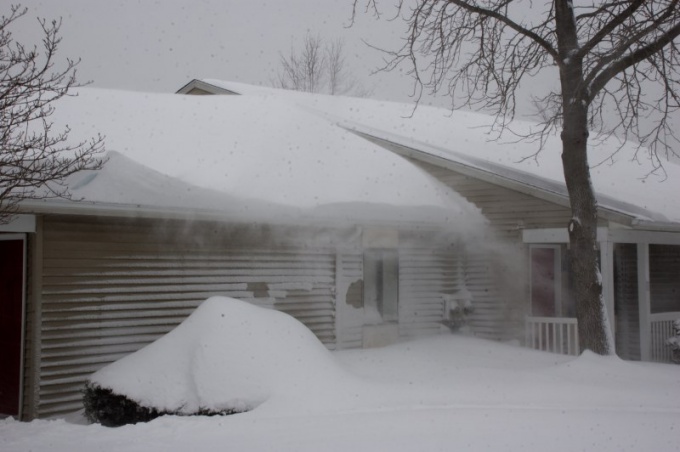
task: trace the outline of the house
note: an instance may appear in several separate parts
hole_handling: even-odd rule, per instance
[[[101,131],[106,137],[108,160],[101,171],[76,174],[67,181],[74,201],[55,199],[24,203],[14,222],[0,227],[3,271],[3,291],[2,318],[11,318],[3,372],[2,411],[27,419],[62,414],[79,409],[81,386],[91,372],[145,345],[174,327],[206,297],[220,293],[290,313],[310,328],[330,349],[385,345],[400,337],[437,333],[467,312],[469,326],[476,335],[497,339],[519,339],[536,348],[575,354],[575,320],[570,312],[566,236],[563,230],[570,216],[565,190],[551,158],[524,161],[526,144],[493,142],[481,127],[489,121],[486,116],[376,101],[295,93],[213,80],[196,80],[181,88],[180,93],[244,95],[218,96],[184,96],[81,89],[78,97],[63,99],[55,112],[55,128],[69,124],[75,142]],[[656,183],[654,173],[642,182],[633,175],[623,186],[605,187],[599,195],[602,269],[610,319],[615,330],[618,352],[627,359],[663,359],[663,327],[680,312],[677,287],[680,211],[674,200],[675,166],[667,166],[668,183]],[[623,171],[621,163],[599,166],[596,171]],[[620,178],[605,175],[599,179],[615,185]],[[543,155],[556,149],[549,142]]]
[[[27,419],[57,415],[80,409],[82,384],[93,371],[149,343],[175,327],[205,298],[220,294],[285,311],[306,324],[329,349],[382,345],[405,335],[429,334],[440,330],[446,301],[467,292],[461,267],[465,238],[482,236],[486,221],[477,208],[406,160],[309,111],[277,98],[164,95],[83,89],[76,96],[61,100],[53,117],[56,127],[71,126],[71,140],[79,141],[100,131],[106,135],[107,160],[102,170],[77,173],[67,181],[73,200],[57,199],[24,202],[16,219],[0,228],[2,295],[3,342],[2,369],[2,412]]]
[[[334,98],[288,93],[298,103],[338,123],[362,137],[411,161],[477,206],[489,221],[497,241],[493,246],[516,251],[506,262],[521,256],[512,272],[504,270],[523,281],[522,288],[496,278],[493,285],[505,293],[520,297],[525,308],[524,343],[528,346],[561,353],[576,354],[578,350],[577,326],[570,291],[567,224],[571,216],[560,160],[561,144],[556,134],[547,134],[543,149],[519,139],[538,126],[520,122],[504,133],[492,132],[493,118],[470,112],[448,112],[425,106],[417,107],[358,99]],[[670,362],[670,350],[664,343],[672,334],[672,322],[680,317],[680,201],[680,162],[657,160],[647,155],[644,148],[612,138],[600,139],[592,139],[590,159],[594,184],[598,199],[600,264],[607,314],[618,355],[624,359]],[[203,84],[212,85],[216,95],[221,88],[248,94],[264,93],[267,89],[216,80],[203,80]],[[196,81],[192,81],[181,90],[190,89]]]

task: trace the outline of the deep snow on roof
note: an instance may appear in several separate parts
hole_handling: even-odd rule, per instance
[[[299,222],[300,215],[334,221],[389,221],[446,222],[455,220],[462,231],[467,223],[473,228],[484,220],[477,208],[406,160],[351,133],[336,123],[276,96],[191,96],[129,92],[86,88],[77,90],[77,96],[63,98],[58,102],[54,116],[55,127],[71,127],[70,141],[81,141],[100,133],[104,135],[110,159],[101,171],[77,174],[67,181],[74,198],[84,200],[79,207],[111,205],[171,210],[210,211],[241,220],[281,220],[283,214]]]
[[[507,132],[500,136],[490,130],[494,118],[484,114],[460,110],[453,111],[421,105],[416,108],[408,104],[335,96],[314,95],[209,79],[205,79],[207,83],[251,96],[280,97],[352,129],[392,141],[447,160],[502,175],[527,186],[566,194],[561,159],[561,142],[558,135],[550,136],[541,152],[534,156],[539,149],[538,144],[520,140],[516,134]],[[680,204],[677,193],[680,193],[680,164],[672,161],[663,161],[663,168],[656,171],[647,150],[632,142],[621,143],[615,136],[605,140],[592,137],[589,153],[592,180],[601,206],[644,220],[680,222]],[[518,135],[538,127],[530,122],[515,121],[511,127]]]

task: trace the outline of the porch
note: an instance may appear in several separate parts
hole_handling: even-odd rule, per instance
[[[577,320],[573,318],[547,317],[537,317],[527,316],[525,322],[525,346],[533,349],[555,353],[575,356],[579,354]],[[671,363],[671,349],[666,344],[666,340],[673,335],[673,323],[676,319],[680,319],[680,311],[655,314],[650,314],[648,330],[650,334],[646,345],[641,346],[640,360],[664,363]],[[641,344],[645,342],[640,338]]]
[[[665,343],[673,334],[673,322],[680,317],[680,233],[623,229],[598,228],[598,240],[600,252],[600,267],[603,283],[603,294],[617,355],[624,359],[671,363],[671,349]],[[570,294],[571,280],[568,259],[568,236],[565,230],[552,229],[524,230],[523,238],[529,249],[530,299],[529,311],[525,321],[525,345],[531,348],[562,354],[577,355],[579,351],[577,323]]]

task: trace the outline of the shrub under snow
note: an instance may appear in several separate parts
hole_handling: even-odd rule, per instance
[[[329,380],[343,375],[326,349],[309,329],[291,316],[277,311],[261,308],[242,301],[224,297],[212,297],[204,302],[179,326],[153,343],[103,368],[92,375],[86,388],[85,402],[86,414],[91,420],[107,425],[119,425],[150,420],[162,414],[228,414],[251,410],[273,397],[282,396],[292,400],[307,394],[320,384],[328,385]]]

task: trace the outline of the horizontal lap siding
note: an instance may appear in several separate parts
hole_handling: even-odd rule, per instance
[[[502,237],[521,241],[521,228],[542,228],[565,227],[571,217],[570,209],[538,198],[493,184],[440,167],[415,160],[411,161],[424,169],[478,207],[489,221],[494,230]]]
[[[455,293],[458,289],[456,255],[450,251],[436,251],[428,249],[416,249],[402,248],[399,253],[399,273],[400,277],[399,294],[399,308],[400,334],[410,336],[438,333],[441,329],[444,312],[444,302],[443,295]]]
[[[479,208],[489,222],[492,231],[497,240],[494,244],[491,240],[484,244],[466,243],[466,284],[474,297],[473,302],[475,310],[470,319],[475,334],[488,338],[507,339],[520,333],[523,327],[522,310],[528,304],[526,246],[522,241],[522,230],[533,228],[554,228],[565,227],[571,217],[569,208],[437,166],[411,159],[413,163],[421,167]]]
[[[146,221],[115,223],[92,221],[45,220],[43,277],[42,284],[42,332],[38,414],[42,417],[80,409],[82,385],[92,372],[146,345],[172,329],[184,319],[207,297],[221,295],[242,299],[264,306],[273,306],[296,317],[313,331],[322,342],[332,347],[335,341],[333,292],[335,271],[334,252],[277,248],[268,249],[260,242],[258,251],[244,250],[248,243],[243,241],[200,246],[189,235],[173,233],[173,224],[165,224],[162,234]],[[179,229],[187,225],[174,224]]]
[[[364,319],[363,280],[363,253],[359,251],[353,252],[346,251],[338,254],[338,304],[337,309],[338,349],[361,348],[363,345],[363,323]]]
[[[498,280],[503,276],[498,274],[504,271],[494,265],[495,257],[486,252],[470,250],[466,256],[465,263],[465,285],[472,295],[472,301],[474,310],[469,317],[469,324],[477,336],[489,339],[507,339],[515,333],[520,334],[519,328],[523,325],[522,316],[514,312],[512,308],[517,303],[513,303],[516,291],[515,287],[506,291],[500,291],[497,287],[505,285]]]

